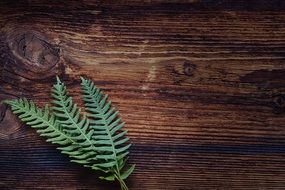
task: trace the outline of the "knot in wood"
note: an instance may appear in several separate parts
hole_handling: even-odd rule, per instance
[[[59,49],[50,43],[46,41],[43,37],[36,33],[28,32],[26,32],[21,34],[17,34],[13,36],[8,40],[10,41],[9,46],[15,56],[23,62],[31,66],[31,70],[33,70],[33,66],[40,70],[46,70],[56,65],[59,60]]]
[[[273,99],[273,104],[274,112],[277,113],[284,113],[285,111],[285,95],[280,94],[280,95],[275,96]]]
[[[189,76],[193,76],[194,73],[196,69],[196,65],[193,64],[188,61],[185,61],[183,67],[183,71],[185,75]]]

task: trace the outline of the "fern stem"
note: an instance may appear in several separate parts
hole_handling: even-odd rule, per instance
[[[121,180],[120,172],[118,171],[114,172],[116,173],[115,177],[116,175],[116,178],[120,184],[121,190],[128,190],[128,188],[126,184],[122,178]]]
[[[121,190],[128,190],[128,188],[125,183],[124,180],[119,180],[121,188]]]

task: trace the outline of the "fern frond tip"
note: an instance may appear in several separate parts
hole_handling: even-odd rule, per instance
[[[2,100],[0,103],[1,104],[11,105],[13,101],[14,100]]]
[[[85,82],[86,80],[84,77],[80,76],[81,82]]]
[[[56,78],[57,83],[61,83],[61,81],[59,77],[57,75]]]

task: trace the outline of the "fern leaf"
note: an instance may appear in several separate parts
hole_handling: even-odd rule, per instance
[[[134,170],[134,166],[132,166],[127,170],[123,172],[124,165],[127,158],[129,148],[132,144],[126,144],[130,138],[124,137],[127,132],[121,130],[125,123],[122,123],[117,111],[111,106],[111,101],[107,101],[107,95],[103,95],[99,88],[96,87],[92,81],[87,79],[81,78],[81,83],[83,98],[86,109],[90,114],[88,115],[90,119],[90,126],[94,131],[93,140],[96,145],[97,154],[96,158],[100,164],[93,164],[94,168],[99,168],[106,171],[111,174],[107,177],[101,177],[101,179],[112,180],[116,179],[120,182],[122,189],[127,189],[123,180],[127,178]]]
[[[50,142],[61,146],[57,148],[63,153],[68,154],[72,158],[74,162],[79,162],[87,164],[88,162],[83,160],[79,155],[82,155],[82,152],[77,144],[70,136],[63,132],[59,124],[56,120],[55,115],[51,113],[47,105],[46,105],[44,109],[39,108],[31,101],[29,101],[25,98],[21,99],[11,100],[5,100],[4,103],[10,105],[13,113],[17,115],[22,121],[33,128],[35,128],[40,135],[45,137],[47,142]]]
[[[70,135],[70,138],[74,141],[82,148],[83,155],[77,155],[86,161],[83,163],[89,163],[88,158],[96,156],[95,144],[91,138],[93,134],[94,130],[93,129],[89,130],[89,120],[85,115],[80,113],[80,109],[74,104],[72,99],[67,93],[66,87],[57,76],[57,83],[53,87],[52,92],[53,102],[54,106],[52,108],[53,112],[57,118],[58,123],[63,127],[63,131]],[[86,164],[85,167],[90,167],[90,165]]]

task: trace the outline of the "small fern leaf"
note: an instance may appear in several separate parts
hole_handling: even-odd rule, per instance
[[[57,83],[53,87],[52,91],[53,103],[54,105],[52,109],[57,118],[58,123],[62,124],[63,131],[70,135],[70,138],[78,144],[83,152],[83,154],[76,156],[86,161],[83,163],[89,163],[88,158],[96,156],[95,148],[95,144],[91,138],[93,134],[94,130],[93,129],[89,130],[89,120],[85,115],[80,113],[80,109],[73,102],[72,98],[67,93],[66,87],[57,76]],[[86,165],[87,167],[91,167],[87,164]]]
[[[128,178],[129,175],[134,171],[135,167],[135,165],[131,165],[133,166],[130,166],[128,170],[124,171],[121,175],[121,179],[126,180],[124,179]]]
[[[83,99],[86,109],[89,113],[88,115],[90,119],[90,127],[95,131],[92,137],[96,145],[97,154],[96,159],[100,160],[100,164],[95,164],[94,167],[103,169],[109,171],[107,172],[112,174],[109,177],[101,177],[101,179],[112,180],[117,179],[120,183],[122,187],[126,189],[123,180],[127,178],[134,170],[134,166],[131,166],[126,172],[122,172],[126,157],[129,154],[128,150],[132,144],[126,144],[130,138],[124,137],[127,131],[122,131],[122,127],[125,125],[122,123],[117,111],[111,106],[111,102],[107,100],[108,96],[103,94],[99,88],[97,88],[91,80],[88,80],[81,77],[81,84]],[[112,175],[115,177],[113,179]]]
[[[9,100],[5,100],[4,103],[10,105],[13,113],[17,115],[22,121],[33,128],[35,128],[40,135],[45,137],[47,142],[51,142],[51,143],[60,145],[59,150],[64,153],[70,156],[76,162],[82,162],[78,156],[82,154],[81,150],[77,144],[70,136],[63,132],[59,124],[55,119],[55,115],[50,112],[47,104],[44,109],[39,108],[31,101],[26,100],[28,99],[22,98],[24,99]]]
[[[109,181],[114,181],[115,179],[115,175],[112,174],[112,175],[105,177],[101,176],[98,178]]]

